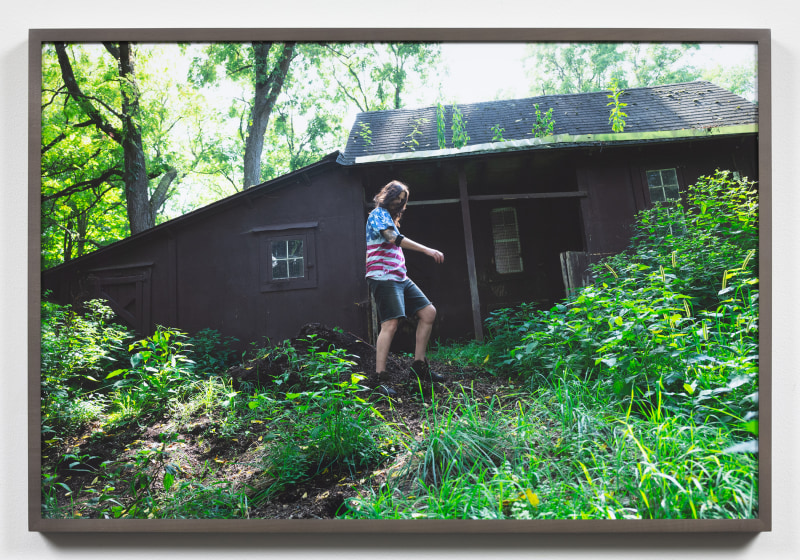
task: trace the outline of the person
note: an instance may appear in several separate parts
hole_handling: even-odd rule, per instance
[[[405,211],[410,192],[408,187],[400,181],[394,180],[383,187],[374,198],[375,208],[370,212],[366,225],[366,279],[376,307],[380,329],[376,344],[376,391],[393,397],[396,393],[388,384],[380,384],[389,380],[386,370],[387,359],[393,338],[403,317],[417,317],[414,361],[408,374],[424,382],[443,382],[445,377],[431,371],[426,356],[427,347],[436,315],[436,310],[432,303],[408,276],[403,251],[407,249],[424,253],[440,264],[444,262],[444,253],[416,242],[401,234],[399,230],[400,221]]]

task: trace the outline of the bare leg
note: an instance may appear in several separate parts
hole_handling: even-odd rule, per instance
[[[427,347],[431,334],[434,321],[436,317],[436,308],[432,305],[428,305],[417,312],[418,322],[416,333],[415,346],[415,361],[425,361]]]
[[[391,319],[382,323],[376,343],[376,372],[379,373],[386,371],[386,365],[391,344],[399,324],[399,319]]]

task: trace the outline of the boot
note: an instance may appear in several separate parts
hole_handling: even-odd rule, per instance
[[[440,374],[431,371],[427,360],[423,361],[417,360],[412,363],[409,373],[410,377],[415,377],[424,382],[445,382],[445,377]]]
[[[388,384],[391,376],[385,371],[374,374],[371,379],[371,385],[373,388],[373,392],[384,396],[393,397],[398,393]]]

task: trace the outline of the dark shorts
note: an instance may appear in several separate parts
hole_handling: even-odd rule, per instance
[[[411,279],[407,279],[401,282],[389,280],[384,281],[367,278],[368,285],[375,302],[379,323],[406,316],[412,317],[420,310],[428,306],[431,302]]]

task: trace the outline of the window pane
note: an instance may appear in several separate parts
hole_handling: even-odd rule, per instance
[[[666,185],[673,185],[677,187],[678,184],[676,170],[674,169],[665,169],[661,170],[662,182]]]
[[[648,186],[652,187],[656,187],[661,185],[662,181],[661,180],[661,175],[659,171],[646,171]]]
[[[286,260],[277,260],[273,262],[273,279],[284,279],[288,278],[288,268]]]
[[[293,259],[289,260],[289,272],[288,274],[290,278],[300,278],[304,277],[304,270],[303,259],[302,258],[298,259]]]
[[[665,185],[666,198],[669,200],[678,200],[680,197],[678,187],[677,185]]]
[[[650,189],[651,201],[655,203],[656,202],[665,202],[664,190],[660,187]]]
[[[285,259],[287,256],[287,241],[273,241],[272,244],[272,253],[273,257],[280,259]]]
[[[294,257],[303,258],[303,240],[289,240],[288,243],[288,257]]]

